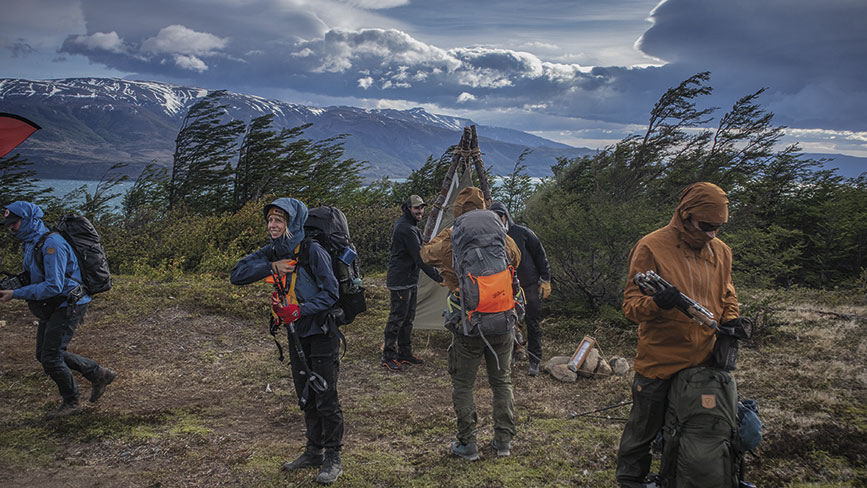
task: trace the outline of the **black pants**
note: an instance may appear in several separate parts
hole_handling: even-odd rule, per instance
[[[418,291],[417,286],[405,289],[390,291],[390,313],[385,328],[385,336],[383,352],[383,360],[403,358],[408,358],[412,356],[412,338],[413,322],[416,314],[417,296]]]
[[[636,373],[633,384],[632,391],[633,404],[628,420],[621,438],[616,473],[616,478],[622,487],[644,487],[644,478],[648,475],[652,459],[650,446],[664,424],[667,405],[667,396],[671,383],[671,379],[660,380],[647,378]]]
[[[541,328],[542,302],[540,297],[538,284],[531,284],[523,287],[526,302],[525,307],[525,318],[527,341],[527,349],[530,355],[529,358],[530,362],[538,363],[542,360]]]
[[[337,383],[339,371],[339,337],[335,330],[328,334],[319,334],[299,339],[310,370],[322,376],[328,385],[326,391],[321,393],[316,392],[311,388],[307,389],[307,402],[303,409],[306,425],[307,447],[315,449],[341,449],[344,430],[344,421],[337,391]],[[294,384],[299,401],[303,394],[307,381],[306,377],[300,373],[300,361],[291,338],[289,349]]]
[[[96,374],[99,369],[99,364],[88,358],[68,352],[67,347],[77,327],[87,310],[89,303],[77,305],[70,309],[57,307],[47,319],[38,320],[36,343],[36,358],[41,364],[45,373],[55,382],[62,397],[65,402],[72,402],[77,400],[79,395],[78,385],[71,371],[77,371],[90,381],[96,378]]]

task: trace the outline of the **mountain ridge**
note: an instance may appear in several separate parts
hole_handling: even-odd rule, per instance
[[[43,128],[17,148],[34,166],[39,177],[79,179],[99,179],[113,163],[128,162],[127,173],[135,176],[150,161],[170,168],[176,137],[189,107],[211,91],[201,88],[180,86],[167,83],[90,77],[47,80],[0,79],[0,111],[15,113],[31,119]],[[274,113],[276,128],[292,127],[312,123],[303,137],[318,140],[348,133],[344,142],[345,156],[368,162],[368,167],[361,175],[368,179],[388,176],[398,178],[406,177],[432,156],[437,158],[450,146],[457,143],[464,125],[476,125],[485,164],[495,174],[509,173],[525,147],[533,150],[524,162],[530,176],[547,176],[558,157],[575,157],[596,152],[587,148],[576,148],[516,130],[476,124],[470,119],[429,113],[422,109],[365,109],[347,106],[315,107],[268,99],[254,95],[228,92],[223,100],[231,116],[246,122],[265,113]]]

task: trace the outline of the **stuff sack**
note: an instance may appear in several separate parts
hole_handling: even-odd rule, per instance
[[[729,371],[708,367],[695,367],[682,370],[673,378],[669,392],[663,435],[664,444],[660,472],[662,486],[673,488],[737,488],[739,484],[739,469],[743,455],[739,446],[737,392],[736,382]]]
[[[453,266],[459,281],[461,309],[462,313],[460,329],[463,335],[472,336],[500,335],[512,333],[518,317],[515,307],[515,294],[517,282],[514,269],[510,266],[506,248],[506,231],[499,218],[493,211],[477,209],[460,215],[455,221],[451,238],[453,251]]]
[[[51,228],[51,233],[59,233],[70,245],[77,258],[83,281],[82,285],[88,295],[93,295],[110,290],[112,286],[111,276],[107,259],[98,233],[90,221],[84,216],[72,213],[62,215],[58,223]],[[36,248],[41,254],[44,242],[49,234],[45,234],[37,243]],[[44,275],[44,265],[41,259],[35,261]]]
[[[351,323],[357,315],[367,310],[360,268],[358,262],[356,249],[351,241],[347,221],[343,212],[335,207],[323,205],[308,209],[308,218],[304,225],[305,237],[300,254],[304,257],[308,256],[310,239],[316,240],[331,256],[332,269],[339,285],[339,294],[338,305],[344,316],[336,318],[340,326]],[[308,259],[302,259],[302,265],[310,261]]]

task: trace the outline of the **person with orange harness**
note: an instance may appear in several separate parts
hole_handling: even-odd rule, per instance
[[[276,289],[272,295],[272,321],[287,327],[289,338],[294,347],[289,348],[293,379],[300,406],[304,413],[307,439],[305,452],[296,459],[283,465],[283,469],[290,471],[306,467],[322,466],[316,481],[322,484],[334,483],[343,472],[340,453],[344,431],[344,419],[337,392],[337,383],[339,368],[339,332],[335,323],[328,320],[329,312],[335,305],[339,296],[338,283],[333,273],[330,255],[320,244],[311,239],[305,240],[304,225],[308,214],[307,207],[300,201],[290,198],[280,198],[263,208],[271,243],[239,260],[232,270],[229,280],[236,285],[244,285],[271,277]]]

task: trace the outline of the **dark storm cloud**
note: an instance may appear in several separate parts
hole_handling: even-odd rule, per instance
[[[867,47],[867,3],[862,0],[829,0],[820,2],[801,0],[765,0],[759,1],[669,0],[660,4],[653,12],[654,25],[642,37],[639,46],[646,53],[669,62],[668,67],[683,67],[697,71],[709,70],[713,73],[713,84],[719,97],[732,99],[762,87],[769,87],[765,100],[783,123],[804,127],[815,127],[867,129],[864,113],[867,108]]]

